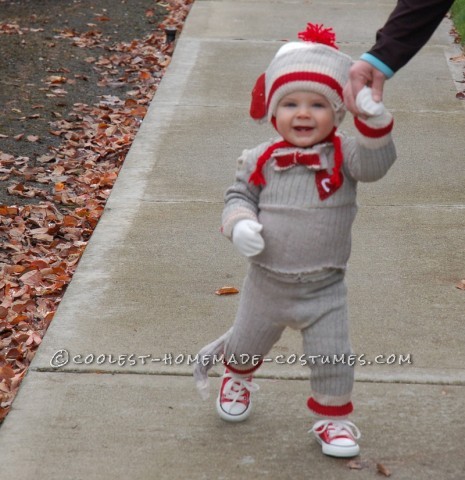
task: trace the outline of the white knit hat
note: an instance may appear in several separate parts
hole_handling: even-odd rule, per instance
[[[351,57],[338,51],[335,41],[335,35],[331,28],[327,29],[320,25],[308,23],[306,31],[299,33],[299,38],[305,42],[290,42],[280,48],[268,67],[265,73],[260,76],[255,85],[252,95],[250,114],[255,120],[261,121],[266,119],[270,122],[275,115],[277,106],[281,98],[292,92],[301,90],[319,93],[328,99],[335,113],[335,122],[338,126],[343,120],[345,113],[345,109],[343,101],[343,88],[348,79],[349,71],[352,61]]]

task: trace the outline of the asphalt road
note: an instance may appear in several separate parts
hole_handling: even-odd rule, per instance
[[[100,73],[85,59],[111,55],[107,48],[119,43],[139,39],[153,32],[166,14],[166,10],[153,0],[45,0],[38,2],[34,0],[0,0],[0,154],[28,158],[27,165],[33,168],[37,165],[36,158],[49,152],[50,147],[57,146],[61,139],[51,134],[51,123],[60,118],[72,119],[72,110],[75,103],[94,105],[102,95],[116,95],[123,99],[131,86],[124,86],[119,81],[110,86],[98,86]],[[24,178],[13,174],[7,175],[0,172],[0,204],[17,205],[40,202],[40,198],[26,198],[8,194],[7,187],[18,181],[24,182]],[[66,84],[50,84],[50,77],[67,76]],[[81,46],[74,45],[70,31],[83,38]],[[12,165],[2,161],[0,167],[10,169]],[[27,140],[30,136],[39,138],[34,141]]]

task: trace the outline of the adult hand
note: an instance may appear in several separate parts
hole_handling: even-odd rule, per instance
[[[356,98],[358,94],[364,86],[369,86],[372,90],[372,97],[375,102],[382,102],[384,84],[387,77],[380,71],[367,62],[362,60],[357,60],[352,66],[349,73],[349,80],[344,88],[344,101],[347,108],[353,115],[364,115],[356,106]]]

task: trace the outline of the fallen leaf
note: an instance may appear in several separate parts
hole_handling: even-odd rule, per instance
[[[9,265],[4,268],[5,273],[16,274],[23,273],[26,269],[26,267],[22,265]]]
[[[347,465],[349,469],[357,470],[361,470],[362,468],[362,466],[360,462],[356,460],[350,460]]]
[[[141,71],[139,74],[139,76],[140,80],[145,81],[151,80],[152,78],[152,76],[150,72],[146,71]]]
[[[39,157],[38,156],[37,161],[38,161],[42,163],[47,163],[55,159],[56,158],[52,155],[43,155]]]
[[[465,99],[465,91],[461,92],[460,92],[456,94],[456,98],[461,99]]]
[[[3,379],[10,379],[14,377],[15,375],[14,369],[11,367],[7,365],[0,367],[0,378]]]
[[[465,61],[465,54],[461,54],[450,58],[451,61],[454,62],[458,62]]]
[[[465,290],[465,279],[461,280],[456,286],[456,288],[463,290]]]
[[[66,83],[67,79],[66,77],[62,76],[51,76],[47,78],[47,81],[51,83],[52,84],[61,84]]]
[[[390,477],[391,476],[391,472],[390,471],[387,467],[380,463],[377,463],[376,467],[378,472],[386,477]]]
[[[10,359],[17,359],[22,357],[23,353],[20,349],[16,348],[12,348],[7,352],[6,357]],[[27,317],[23,316],[21,316],[21,321],[25,319],[27,319]]]
[[[136,107],[138,105],[136,100],[130,98],[126,100],[125,101],[124,105],[127,109],[128,108]]]
[[[42,277],[39,271],[35,270],[33,270],[23,274],[20,278],[20,279],[24,284],[32,286],[36,286],[40,284]]]
[[[39,137],[35,135],[30,135],[26,137],[29,142],[37,142],[39,139]]]
[[[215,294],[218,295],[227,295],[238,294],[239,292],[239,290],[237,288],[229,286],[225,286],[215,291]]]

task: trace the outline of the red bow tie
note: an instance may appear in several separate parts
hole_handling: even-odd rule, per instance
[[[302,165],[306,166],[310,168],[321,169],[321,164],[319,155],[315,153],[306,153],[298,151],[294,151],[294,152],[282,154],[274,155],[275,164],[278,169],[287,169],[292,167],[296,165]]]

